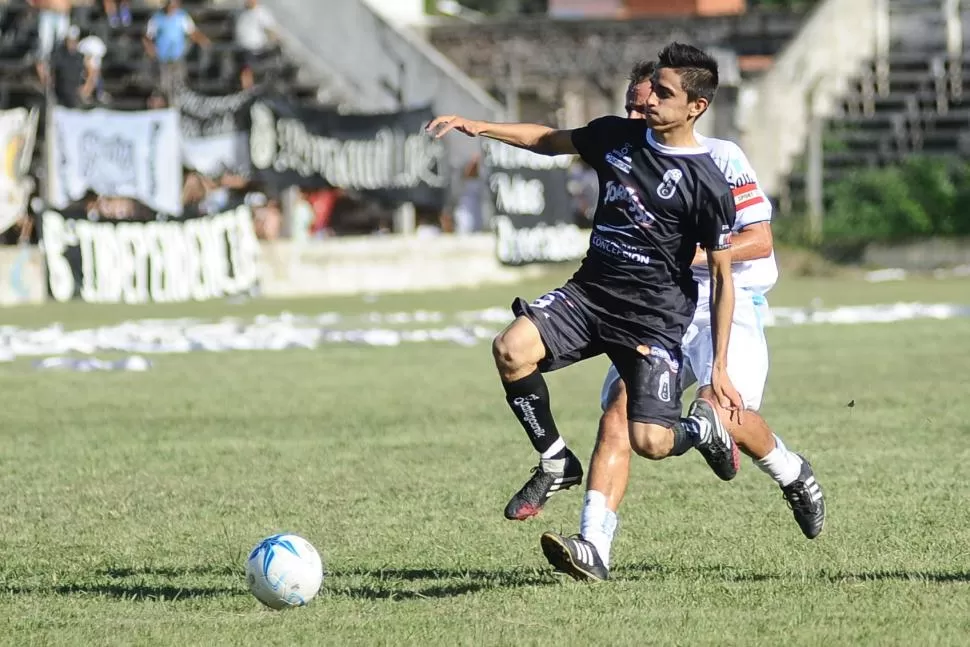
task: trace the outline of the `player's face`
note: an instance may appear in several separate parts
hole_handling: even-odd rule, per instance
[[[626,96],[625,108],[628,119],[646,119],[647,105],[648,98],[652,91],[652,85],[649,79],[637,84],[631,83],[628,88]]]
[[[675,129],[686,126],[699,116],[707,107],[708,101],[702,97],[689,102],[687,94],[682,87],[679,73],[673,68],[659,68],[651,81],[652,91],[646,101],[646,116],[651,128],[661,132]]]

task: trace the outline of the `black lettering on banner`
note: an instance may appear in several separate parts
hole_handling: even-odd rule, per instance
[[[589,232],[580,229],[575,223],[567,187],[567,170],[574,160],[569,156],[543,156],[487,139],[483,144],[483,161],[488,174],[488,186],[493,206],[498,258],[503,264],[516,265],[540,262],[564,262],[582,258],[589,246]]]
[[[250,158],[257,179],[279,186],[337,187],[359,191],[387,203],[411,202],[429,208],[443,208],[450,179],[445,143],[427,136],[423,129],[432,116],[430,107],[385,114],[361,115],[342,115],[332,110],[295,105],[281,100],[259,99],[249,108]]]
[[[216,96],[203,95],[184,88],[177,95],[175,102],[180,112],[180,127],[183,138],[201,138],[229,134],[241,130],[241,114],[252,101],[254,94],[249,90],[230,95]]]
[[[211,96],[199,94],[183,87],[174,100],[180,112],[181,147],[184,166],[214,177],[224,172],[245,174],[249,172],[249,151],[248,114],[255,94],[251,90],[223,96]]]
[[[160,222],[89,221],[81,214],[64,214],[50,210],[41,217],[41,241],[47,261],[50,296],[57,301],[66,301],[76,298],[93,303],[118,303],[179,302],[219,298],[249,290],[257,284],[259,245],[254,232],[249,207],[241,206],[236,209],[215,215]]]

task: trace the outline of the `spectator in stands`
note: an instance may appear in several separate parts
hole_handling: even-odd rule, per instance
[[[53,77],[53,87],[55,100],[58,104],[68,108],[76,108],[82,101],[86,101],[90,95],[84,95],[85,60],[83,55],[78,49],[80,31],[77,26],[71,26],[63,43],[56,47],[51,57],[51,70]]]
[[[81,92],[82,98],[89,98],[93,95],[102,103],[107,103],[109,96],[104,92],[101,71],[102,62],[107,50],[105,43],[97,35],[89,34],[79,41],[77,48],[84,58],[85,78]]]
[[[314,219],[310,227],[310,235],[315,238],[322,238],[334,235],[331,226],[331,218],[337,203],[345,195],[342,189],[335,187],[306,192],[304,196],[314,210]]]
[[[64,40],[70,26],[70,14],[72,6],[72,0],[28,0],[29,5],[39,10],[37,41],[37,73],[46,89],[49,83],[49,76],[47,64],[56,46]]]
[[[441,222],[441,214],[435,210],[426,208],[416,207],[415,212],[415,236],[419,238],[434,238],[440,236],[443,232],[443,228]]]
[[[147,55],[158,62],[161,89],[171,103],[178,89],[185,85],[186,73],[185,57],[187,50],[187,37],[201,47],[208,47],[210,43],[209,39],[197,29],[192,19],[181,7],[180,0],[166,0],[162,10],[155,13],[148,23],[144,43]]]
[[[200,174],[193,172],[189,172],[184,175],[182,194],[181,200],[186,212],[192,212],[201,213],[200,207],[205,200],[207,191],[206,179]]]
[[[483,194],[485,187],[481,173],[479,156],[476,155],[463,169],[459,191],[458,202],[449,218],[451,222],[449,228],[453,228],[454,233],[466,234],[484,230]]]
[[[102,0],[102,4],[104,12],[107,17],[111,28],[116,28],[122,25],[129,26],[132,21],[132,16],[128,0]]]
[[[29,5],[39,10],[38,27],[38,58],[42,60],[47,59],[53,51],[54,47],[66,37],[70,22],[70,14],[72,6],[72,0],[28,0]]]
[[[147,221],[154,220],[156,216],[155,212],[139,201],[131,198],[121,197],[114,197],[100,196],[97,202],[98,211],[102,217],[117,220],[130,220]]]
[[[89,189],[80,200],[67,207],[68,210],[80,209],[84,211],[88,219],[92,221],[98,221],[103,218],[114,220],[128,220],[149,221],[155,219],[156,215],[154,211],[135,199],[123,197],[102,196]]]
[[[269,198],[261,192],[254,192],[246,195],[245,202],[252,210],[253,216],[254,232],[258,239],[270,241],[278,239],[282,228],[282,213],[279,202]]]
[[[146,100],[146,108],[150,110],[158,110],[168,107],[168,102],[165,96],[157,89],[152,91]]]
[[[270,12],[256,0],[246,0],[246,9],[242,11],[235,21],[235,42],[241,49],[240,72],[240,82],[243,89],[250,89],[254,83],[254,67],[264,58],[273,51],[278,40],[275,21]]]

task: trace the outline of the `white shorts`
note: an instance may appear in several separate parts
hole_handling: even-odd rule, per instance
[[[760,408],[766,382],[769,364],[767,345],[762,323],[767,313],[767,303],[764,296],[740,288],[737,292],[728,353],[728,374],[733,384],[738,390],[747,409],[756,410]],[[711,381],[713,354],[710,325],[711,320],[706,300],[702,307],[698,307],[682,341],[684,367],[680,374],[684,390],[696,382],[701,386],[708,386]],[[620,378],[615,366],[610,365],[601,392],[601,407],[605,410],[608,405],[610,393]]]

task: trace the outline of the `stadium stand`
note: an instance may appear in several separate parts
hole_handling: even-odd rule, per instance
[[[135,4],[132,8],[132,24],[112,28],[100,6],[76,4],[72,11],[72,23],[80,27],[83,33],[94,33],[108,45],[102,71],[107,92],[114,98],[110,107],[117,109],[141,109],[157,84],[141,41],[149,19],[157,8]],[[184,0],[183,6],[190,14],[198,27],[213,43],[207,51],[193,46],[187,57],[189,87],[200,93],[216,95],[231,93],[239,89],[239,51],[232,39],[235,9],[200,0]],[[37,35],[37,12],[21,0],[4,5],[0,24],[0,108],[33,104],[42,100],[42,93],[33,70],[33,50]],[[313,100],[317,92],[316,85],[302,81],[298,76],[298,66],[282,57],[271,57],[263,61],[257,75],[274,81],[278,89],[303,100]]]
[[[148,99],[158,86],[158,80],[142,43],[148,21],[158,7],[135,3],[131,6],[132,19],[129,25],[111,26],[100,4],[74,2],[70,21],[81,29],[82,34],[95,34],[107,44],[107,52],[102,63],[103,88],[111,98],[106,107],[121,110],[145,109]],[[240,64],[239,49],[233,39],[236,8],[202,0],[183,0],[182,5],[212,44],[209,48],[193,47],[187,53],[187,84],[190,89],[206,95],[226,95],[240,90]],[[44,92],[34,67],[39,12],[23,0],[14,0],[0,6],[0,109],[22,106],[44,106]],[[254,70],[257,81],[265,84],[268,89],[302,101],[313,102],[318,95],[318,85],[302,79],[297,65],[281,54],[263,58]],[[45,120],[41,119],[38,129],[34,171],[43,175],[43,170],[37,167],[45,138]]]
[[[959,4],[936,0],[889,0],[888,40],[880,53],[862,71],[841,103],[840,109],[826,124],[824,140],[824,179],[826,183],[837,180],[853,169],[891,164],[916,154],[967,156],[970,152],[970,105],[965,88],[970,82],[970,55],[965,44],[970,38],[970,6],[947,14],[946,7],[957,8]],[[791,193],[795,200],[804,192],[805,175],[799,171],[790,178]]]
[[[494,79],[501,78],[512,57],[518,57],[524,81],[562,78],[578,75],[619,73],[621,79],[627,73],[630,61],[650,56],[672,38],[683,39],[707,47],[721,47],[737,53],[743,74],[757,74],[763,66],[760,61],[773,57],[798,32],[808,12],[808,7],[800,6],[797,10],[757,9],[738,15],[707,17],[637,18],[626,20],[558,20],[534,16],[472,24],[453,22],[443,23],[429,29],[429,41],[471,77],[489,86]]]

